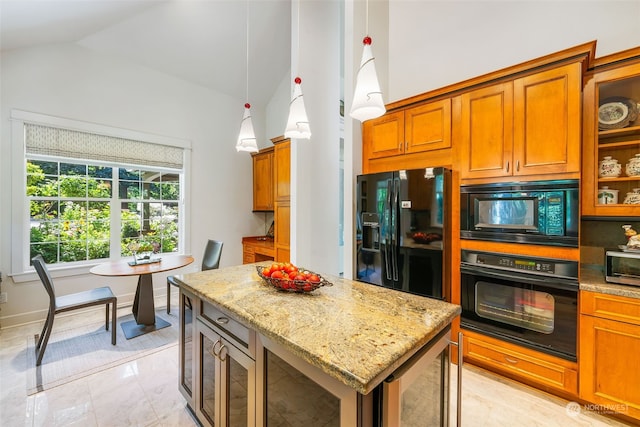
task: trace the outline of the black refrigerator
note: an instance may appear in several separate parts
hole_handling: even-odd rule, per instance
[[[450,215],[447,209],[449,199],[451,170],[439,167],[361,175],[357,176],[357,204],[355,258],[357,280],[402,291],[445,300],[446,255],[447,225]]]

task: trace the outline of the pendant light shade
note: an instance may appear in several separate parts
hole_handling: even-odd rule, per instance
[[[252,123],[250,109],[250,104],[246,102],[245,106],[243,118],[241,124],[239,135],[236,146],[236,151],[259,152],[256,139]]]
[[[284,135],[286,138],[299,139],[310,139],[311,134],[308,117],[307,116],[301,89],[301,78],[296,76],[292,99],[290,103],[290,109],[287,124]]]
[[[251,118],[250,105],[247,101],[244,105],[245,108],[236,145],[236,151],[256,152],[259,151]],[[247,0],[246,5],[246,99],[249,99],[249,1]]]
[[[363,41],[364,45],[362,59],[356,80],[356,84],[350,116],[362,122],[364,121],[382,116],[386,111],[376,72],[371,46],[371,38],[367,36]]]

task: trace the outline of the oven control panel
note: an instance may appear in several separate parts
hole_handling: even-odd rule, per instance
[[[482,254],[478,256],[477,264],[493,265],[520,270],[542,272],[550,274],[554,274],[555,263],[533,260],[525,258],[515,258],[495,256]]]
[[[560,260],[496,253],[477,252],[462,250],[462,262],[467,265],[490,267],[515,271],[520,271],[524,273],[534,273],[552,276],[577,277],[578,273],[578,263],[574,261]]]

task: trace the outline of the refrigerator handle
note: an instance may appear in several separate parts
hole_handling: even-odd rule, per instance
[[[399,194],[400,190],[399,185],[399,178],[395,177],[393,181],[393,191],[392,224],[392,257],[393,275],[393,279],[396,283],[399,279],[398,264],[398,248],[399,240],[398,233],[399,225],[398,223],[400,219],[399,204]]]
[[[387,280],[392,280],[392,272],[391,274],[392,265],[390,265],[389,255],[389,245],[391,241],[391,233],[390,228],[392,220],[392,180],[387,180],[387,194],[386,201],[384,209],[383,218],[386,217],[385,229],[386,229],[384,236],[385,241],[384,248],[385,268],[385,272]]]

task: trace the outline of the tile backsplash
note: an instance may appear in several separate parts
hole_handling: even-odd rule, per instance
[[[626,239],[622,225],[631,224],[634,229],[640,233],[640,217],[637,222],[629,221],[604,221],[582,220],[581,225],[580,243],[581,249],[580,260],[582,264],[590,264],[603,265],[604,259],[604,254],[606,249],[615,248],[626,243]]]

